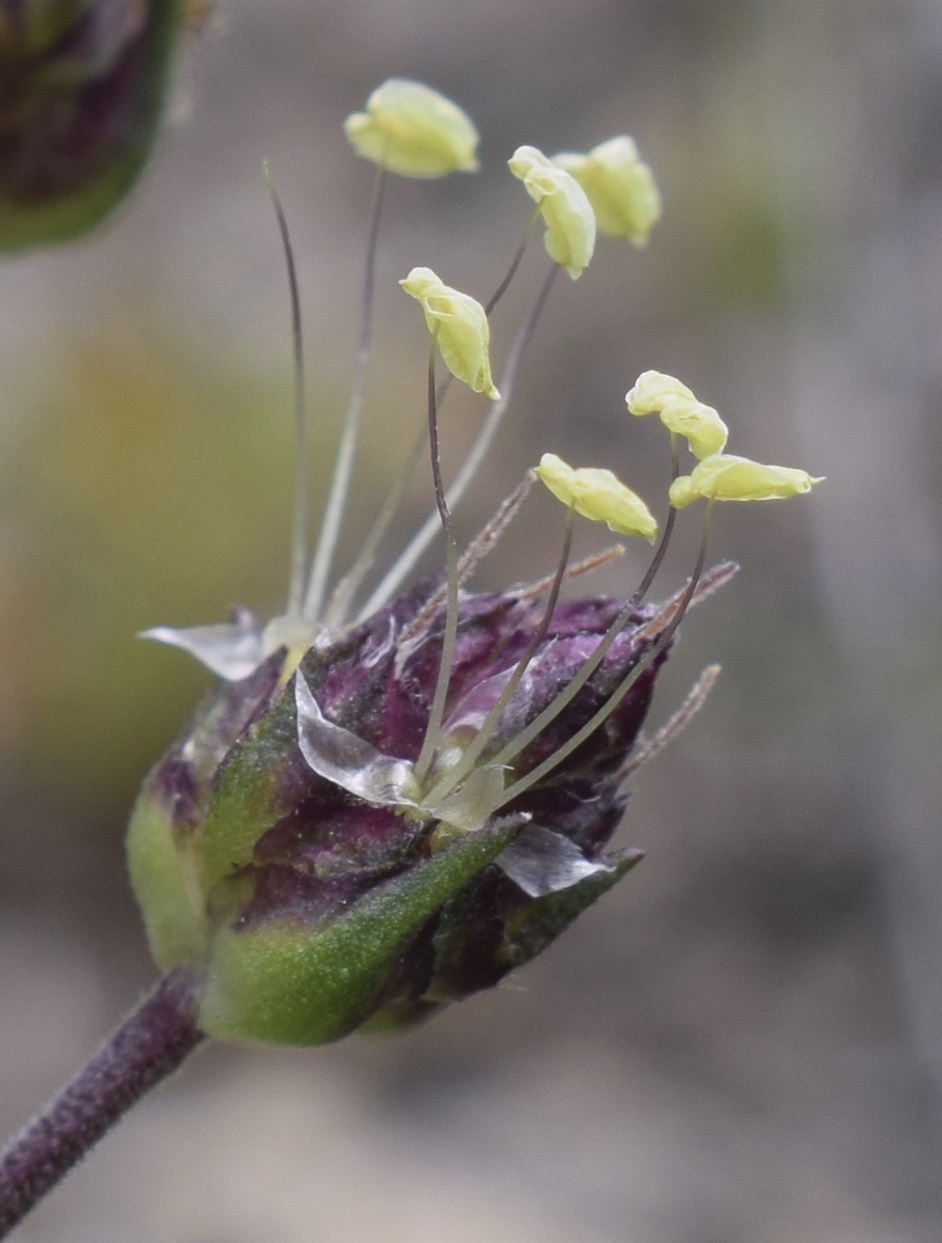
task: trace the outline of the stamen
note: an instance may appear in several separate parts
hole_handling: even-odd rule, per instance
[[[670,507],[661,538],[650,564],[641,581],[629,601],[629,607],[633,609],[640,605],[654,581],[666,554],[675,524],[677,511],[674,507]],[[672,467],[671,472],[671,484],[679,477],[679,458],[677,436],[672,430],[670,434]]]
[[[530,491],[535,480],[535,473],[529,470],[520,485],[503,501],[496,514],[473,540],[459,562],[458,567],[458,584],[463,584],[476,568],[480,561],[493,550],[516,515]],[[404,643],[426,627],[445,599],[447,588],[441,587],[433,594],[419,613],[402,631],[398,642]]]
[[[721,671],[720,665],[714,664],[705,669],[680,706],[641,749],[639,753],[622,766],[618,773],[618,781],[623,781],[653,759],[683,731],[704,704]]]
[[[673,526],[673,519],[675,511],[671,509],[662,538],[650,566],[637,590],[621,609],[594,651],[560,695],[515,739],[504,748],[494,760],[495,764],[509,763],[571,702],[595,671],[631,617],[653,577],[662,561]],[[703,567],[699,562],[689,600],[682,594],[678,599],[683,602],[683,611],[688,607]],[[659,625],[670,618],[672,605],[668,603],[650,625]],[[677,441],[672,437],[672,453],[673,469],[677,469]],[[709,510],[705,524],[703,553],[705,557],[705,540],[710,518]],[[645,633],[643,627],[639,634]]]
[[[498,807],[503,806],[538,782],[590,737],[616,709],[631,689],[669,644],[695,594],[705,561],[713,507],[712,501],[707,507],[699,553],[692,577],[676,607],[675,613],[657,640],[642,660],[629,671],[609,698],[584,726],[545,760],[506,789]],[[537,734],[559,714],[561,701],[571,701],[571,688],[577,682],[584,684],[584,669],[596,658],[598,647],[563,693],[509,746],[493,760],[495,766],[515,757]]]
[[[331,597],[324,615],[325,624],[339,626],[344,622],[351,603],[356,593],[372,566],[378,547],[401,502],[415,469],[422,457],[427,443],[428,431],[427,419],[423,419],[422,426],[414,440],[408,456],[390,490],[384,503],[350,569],[338,583]],[[442,394],[441,387],[439,393],[439,404]]]
[[[450,794],[472,770],[497,728],[503,713],[546,635],[557,603],[571,547],[575,510],[572,504],[568,508],[562,550],[545,609],[534,635],[514,669],[500,696],[488,713],[474,739],[464,751],[459,761],[447,772],[429,794],[427,800],[428,805],[434,807]]]
[[[424,450],[427,434],[427,422],[424,421],[407,459],[351,568],[336,587],[325,612],[324,621],[329,625],[339,625],[343,623],[353,597],[372,566],[377,549],[404,495],[405,491]],[[521,262],[533,228],[540,214],[536,208],[530,218],[509,269],[485,309],[485,314],[489,316],[508,288]],[[443,379],[437,391],[437,404],[439,413],[454,377],[449,373]],[[437,522],[433,516],[433,532],[437,530]],[[458,497],[452,496],[451,503],[457,503]]]
[[[447,589],[446,614],[439,670],[424,740],[414,771],[418,783],[423,783],[438,743],[452,667],[457,632],[458,612],[458,555],[452,520],[442,479],[439,447],[435,371],[436,337],[432,337],[428,369],[428,414],[430,453],[435,497],[446,545],[446,579]]]
[[[532,336],[558,271],[557,265],[553,264],[540,290],[534,305],[515,338],[499,386],[502,397],[493,403],[476,441],[446,496],[449,507],[454,508],[475,476],[490,447],[510,402],[523,354]],[[363,621],[387,604],[437,534],[440,525],[438,515],[432,513],[387,572],[357,616],[357,621]]]
[[[376,174],[361,305],[361,328],[350,395],[330,491],[326,505],[303,608],[303,617],[315,621],[320,615],[347,499],[361,421],[372,332],[376,255],[383,194],[386,181],[386,169],[380,164]]]
[[[284,252],[289,284],[294,362],[295,394],[295,440],[296,462],[295,490],[289,587],[285,614],[292,617],[298,616],[301,606],[308,553],[307,547],[310,482],[301,312],[299,289],[294,254],[286,217],[267,162],[263,160],[263,173],[276,216]]]

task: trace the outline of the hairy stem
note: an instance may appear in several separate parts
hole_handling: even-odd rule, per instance
[[[204,1037],[196,1025],[196,988],[190,972],[180,967],[160,980],[49,1106],[17,1135],[0,1157],[0,1238],[4,1237],[135,1102],[182,1063],[185,1058]]]

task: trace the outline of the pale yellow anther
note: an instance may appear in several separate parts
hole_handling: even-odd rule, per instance
[[[728,429],[715,409],[699,402],[691,390],[674,377],[655,371],[647,371],[641,375],[635,385],[626,395],[628,410],[633,414],[640,416],[657,413],[665,427],[686,439],[692,453],[700,460],[722,452],[728,439]]]
[[[594,210],[599,232],[605,236],[626,238],[639,247],[647,245],[649,232],[661,216],[661,198],[652,170],[640,157],[634,140],[625,134],[599,144],[586,154],[562,153],[552,158],[555,164],[569,172],[584,189]]]
[[[500,395],[492,380],[489,358],[489,328],[486,314],[481,304],[471,297],[444,284],[430,268],[416,267],[399,283],[405,291],[421,303],[429,330],[436,341],[446,365],[455,377],[465,383],[475,392],[483,392],[492,400],[498,400]]]
[[[437,178],[453,171],[475,171],[478,167],[476,152],[479,137],[476,128],[464,111],[442,94],[419,82],[392,77],[372,92],[366,104],[366,111],[352,114],[343,122],[346,136],[360,156],[399,174],[417,178]]]
[[[802,469],[760,464],[749,459],[732,455],[717,454],[698,463],[690,475],[678,477],[672,484],[669,493],[670,504],[676,509],[682,508],[701,498],[725,501],[754,501],[785,498],[809,492],[812,486],[823,481],[823,477],[813,477]]]
[[[508,163],[512,173],[523,182],[531,198],[537,203],[547,231],[544,240],[547,253],[576,280],[592,258],[596,234],[596,217],[586,193],[574,178],[533,146],[521,146]]]
[[[572,505],[579,514],[592,520],[605,522],[611,530],[624,535],[639,535],[653,543],[657,530],[657,523],[644,501],[607,469],[591,468],[573,468],[556,455],[547,453],[543,455],[535,472],[552,493],[567,506]]]

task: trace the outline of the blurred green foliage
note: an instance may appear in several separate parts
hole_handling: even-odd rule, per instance
[[[183,0],[117,0],[1,0],[0,5],[0,251],[15,251],[70,239],[92,228],[124,198],[146,162],[165,104],[172,58],[188,6]]]

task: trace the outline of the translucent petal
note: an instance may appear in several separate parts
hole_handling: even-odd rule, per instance
[[[248,610],[240,610],[232,622],[178,629],[160,626],[141,632],[140,637],[157,641],[186,651],[218,676],[228,681],[237,682],[252,674],[266,658],[265,646],[256,619]]]
[[[497,862],[504,872],[530,897],[537,898],[565,889],[590,876],[613,870],[607,863],[587,859],[577,845],[559,833],[532,824],[522,829],[513,843],[498,856]]]
[[[411,762],[386,755],[358,736],[328,720],[323,714],[305,679],[299,672],[295,679],[295,694],[297,709],[298,741],[304,760],[315,773],[367,802],[383,806],[415,806],[416,785]]]

